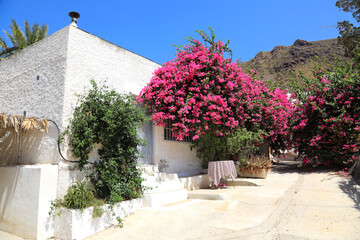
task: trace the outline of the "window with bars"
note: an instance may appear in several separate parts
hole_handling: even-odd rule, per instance
[[[189,136],[185,136],[182,141],[177,140],[175,136],[174,138],[172,135],[171,125],[171,121],[169,119],[166,123],[166,126],[164,128],[164,140],[174,141],[183,142],[187,142],[191,143],[192,141],[193,134],[189,134]]]

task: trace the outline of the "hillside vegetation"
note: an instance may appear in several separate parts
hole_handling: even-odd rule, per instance
[[[323,63],[327,58],[330,62],[334,61],[335,57],[345,59],[343,47],[338,43],[337,39],[332,39],[308,42],[308,41],[297,39],[292,46],[276,46],[273,50],[266,52],[261,51],[252,59],[246,62],[240,63],[240,66],[245,69],[252,69],[257,71],[257,78],[266,81],[277,82],[281,88],[288,88],[288,87],[293,75],[290,73],[300,70],[308,77],[310,77],[313,64],[313,60],[315,60],[317,55]]]

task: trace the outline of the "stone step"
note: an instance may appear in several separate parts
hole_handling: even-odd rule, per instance
[[[145,193],[142,198],[143,202],[143,207],[160,207],[160,206],[176,202],[182,201],[187,199],[187,190],[183,189],[178,189],[180,190],[167,191],[163,192]]]

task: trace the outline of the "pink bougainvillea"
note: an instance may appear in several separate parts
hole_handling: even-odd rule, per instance
[[[171,120],[173,135],[180,140],[192,133],[194,141],[201,135],[211,131],[221,137],[240,127],[250,130],[262,129],[267,133],[263,136],[271,143],[289,140],[289,125],[288,121],[293,109],[286,92],[277,89],[271,90],[262,82],[253,78],[254,72],[246,73],[234,62],[224,57],[224,44],[220,41],[213,43],[211,47],[206,47],[200,42],[194,39],[193,44],[186,46],[183,50],[178,52],[175,59],[166,63],[155,71],[149,84],[143,88],[137,100],[146,106],[152,114],[152,119],[157,125],[164,126],[167,120]],[[277,143],[278,147],[285,145]]]
[[[355,161],[359,159],[360,147],[360,100],[359,96],[360,88],[360,83],[359,70],[345,62],[338,62],[332,69],[326,70],[320,66],[315,67],[314,78],[306,79],[304,84],[298,88],[294,97],[298,99],[296,111],[294,111],[293,124],[293,132],[295,147],[298,148],[300,156],[302,156],[304,164],[312,166],[334,164],[349,166]]]

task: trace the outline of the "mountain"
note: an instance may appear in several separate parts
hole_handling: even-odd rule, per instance
[[[276,46],[273,50],[266,52],[261,51],[252,59],[246,62],[240,63],[240,66],[245,69],[252,69],[257,71],[257,78],[266,81],[277,82],[281,88],[288,88],[290,81],[291,83],[292,76],[291,72],[297,72],[300,70],[308,77],[312,76],[312,72],[313,60],[318,56],[323,63],[327,58],[330,62],[334,61],[335,57],[345,59],[343,47],[338,43],[337,39],[332,39],[317,41],[313,41],[309,42],[304,40],[298,39],[290,46]]]

